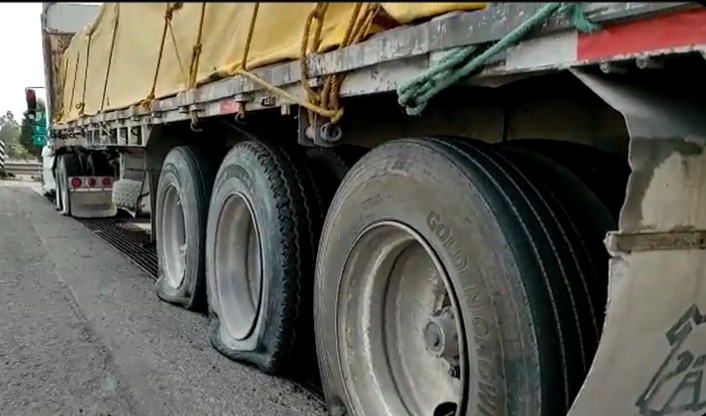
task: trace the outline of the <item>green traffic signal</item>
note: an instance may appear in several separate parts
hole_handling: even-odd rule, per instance
[[[46,112],[43,110],[41,110],[36,113],[36,117],[32,124],[32,133],[33,143],[38,146],[44,146],[46,143],[47,128],[46,117]]]

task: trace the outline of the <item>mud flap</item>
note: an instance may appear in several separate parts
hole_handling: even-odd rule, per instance
[[[629,160],[632,169],[625,202],[620,213],[619,230],[608,235],[606,245],[611,255],[608,306],[602,338],[590,372],[568,416],[623,415],[687,415],[702,416],[706,411],[706,382],[702,379],[706,364],[706,252],[706,178],[706,101],[702,98],[691,101],[689,92],[665,88],[660,91],[652,84],[630,85],[580,70],[573,70],[574,75],[612,107],[623,114],[630,135]]]
[[[84,186],[88,177],[76,177],[81,179],[82,186],[78,188],[69,188],[69,194],[71,210],[71,216],[75,218],[108,218],[117,215],[117,209],[112,199],[112,185],[113,177],[108,177],[110,180],[110,186],[92,188]],[[94,177],[99,184],[104,177]],[[74,177],[69,177],[67,181],[69,184]]]
[[[115,216],[118,213],[115,206],[112,202],[111,191],[105,192],[71,192],[72,217],[77,218],[107,218]]]

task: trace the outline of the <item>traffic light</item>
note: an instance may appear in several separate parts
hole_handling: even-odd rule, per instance
[[[27,107],[28,111],[28,118],[33,120],[36,116],[37,102],[35,89],[27,88],[25,91]]]

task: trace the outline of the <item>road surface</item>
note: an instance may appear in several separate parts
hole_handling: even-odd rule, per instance
[[[3,416],[84,415],[94,416],[147,415],[321,416],[325,414],[314,396],[289,381],[264,375],[253,369],[227,360],[214,351],[207,341],[207,318],[158,301],[153,290],[153,280],[114,249],[78,222],[58,215],[51,204],[26,184],[0,182],[0,412]]]

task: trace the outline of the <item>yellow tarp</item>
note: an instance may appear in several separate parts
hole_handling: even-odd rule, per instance
[[[64,80],[61,93],[60,123],[80,117],[83,102],[83,114],[92,115],[104,110],[122,108],[138,103],[148,96],[153,84],[164,27],[164,19],[167,3],[104,3],[95,21],[74,36],[63,57],[60,79]],[[199,83],[213,78],[231,75],[241,62],[255,3],[207,3],[204,16],[201,53],[197,79]],[[248,59],[248,69],[277,62],[294,59],[299,56],[306,19],[317,3],[259,3],[259,9]],[[154,95],[158,98],[173,95],[186,88],[193,46],[197,39],[202,3],[182,3],[180,8],[174,12],[172,20],[174,42],[168,30]],[[470,10],[484,8],[486,3],[381,3],[386,13],[399,25],[456,10]],[[341,44],[356,3],[329,3],[323,25],[321,50],[328,50]],[[376,23],[371,28],[370,33],[382,30]],[[182,71],[176,52],[185,66]]]

